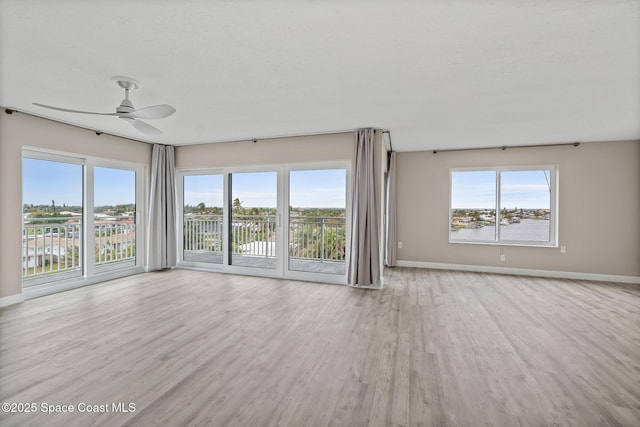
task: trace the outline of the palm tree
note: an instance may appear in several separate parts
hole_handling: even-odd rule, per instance
[[[242,209],[241,200],[240,202],[239,198],[235,198],[232,203],[233,211],[239,213]]]

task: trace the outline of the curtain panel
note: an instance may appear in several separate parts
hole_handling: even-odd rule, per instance
[[[156,144],[153,147],[152,157],[148,223],[147,221],[147,269],[151,271],[175,267],[177,262],[176,203],[175,176],[174,147]]]
[[[382,287],[380,257],[380,232],[379,197],[378,186],[375,174],[375,157],[374,129],[359,129],[356,134],[355,155],[352,192],[352,209],[349,264],[348,273],[348,284],[355,287],[378,288]]]
[[[396,225],[396,208],[397,204],[396,199],[396,152],[392,151],[389,155],[389,166],[387,174],[387,221],[386,228],[387,234],[386,239],[385,264],[390,267],[395,267],[397,260],[397,248]]]

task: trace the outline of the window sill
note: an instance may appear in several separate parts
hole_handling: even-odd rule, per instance
[[[554,242],[542,242],[538,243],[534,242],[520,242],[498,241],[497,242],[491,241],[473,241],[453,240],[449,240],[449,244],[465,244],[478,245],[501,246],[510,246],[525,247],[548,248],[559,248],[558,243]]]

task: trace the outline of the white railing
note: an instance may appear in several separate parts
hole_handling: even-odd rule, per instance
[[[23,278],[39,277],[48,274],[63,272],[80,271],[82,259],[81,252],[82,219],[58,217],[59,218],[31,218],[23,225],[22,258]]]
[[[233,255],[245,255],[268,258],[276,258],[275,248],[277,217],[276,215],[243,215],[233,214],[232,219],[232,225],[231,242]]]
[[[48,218],[27,218],[23,226],[22,259],[23,278],[30,279],[58,273],[82,272],[82,220],[78,217],[50,217]],[[125,261],[135,261],[136,253],[136,235],[134,218],[129,217],[98,218],[95,223],[95,266],[113,264]]]
[[[223,222],[223,215],[198,215],[194,217],[185,217],[184,221],[183,236],[183,249],[189,252],[222,254]]]
[[[110,218],[102,218],[95,223],[95,266],[104,265],[118,262],[135,260],[136,254],[136,229],[134,219],[129,217],[112,217]]]
[[[241,215],[233,214],[231,241],[233,255],[244,255],[275,258],[275,236],[277,221],[276,215]],[[185,252],[198,253],[206,253],[214,255],[222,255],[223,249],[223,215],[196,215],[184,218],[183,239],[183,247]]]
[[[345,219],[340,217],[295,217],[290,219],[290,231],[289,254],[290,258],[310,260],[316,260],[321,262],[328,261],[345,261],[346,232]]]
[[[289,231],[289,258],[322,261],[345,261],[346,226],[344,218],[332,217],[291,217]],[[231,239],[232,255],[244,255],[257,257],[276,258],[275,247],[277,216],[273,215],[240,215],[234,214],[232,218]],[[215,255],[223,255],[223,238],[224,228],[222,215],[192,215],[184,218],[183,231],[183,248],[184,252]]]

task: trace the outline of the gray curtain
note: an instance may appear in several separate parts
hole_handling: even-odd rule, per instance
[[[396,152],[392,151],[389,156],[389,166],[387,174],[387,229],[385,259],[386,266],[392,267],[396,265],[397,257],[396,217],[396,208],[397,204],[396,199]]]
[[[176,205],[174,147],[156,144],[153,147],[151,170],[151,178],[147,235],[147,267],[149,271],[175,267],[177,260]]]
[[[350,286],[380,288],[382,284],[381,279],[380,250],[380,232],[379,209],[375,162],[374,129],[359,129],[356,135],[355,158],[352,192],[352,210],[348,280]]]

